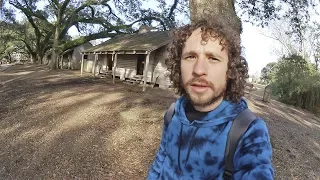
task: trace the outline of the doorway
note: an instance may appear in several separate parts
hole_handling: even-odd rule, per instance
[[[137,62],[137,75],[143,75],[143,73],[145,65],[145,55],[138,55]]]
[[[112,55],[108,54],[107,55],[107,71],[111,71],[113,67]]]

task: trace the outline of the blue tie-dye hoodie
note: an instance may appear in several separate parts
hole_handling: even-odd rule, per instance
[[[237,114],[248,107],[243,97],[240,103],[233,103],[229,101],[224,101],[215,109],[209,112],[199,120],[195,120],[190,123],[186,116],[185,110],[188,100],[184,97],[180,97],[176,103],[174,116],[168,126],[164,125],[160,147],[158,152],[149,172],[148,177],[149,180],[156,180],[160,179],[169,180],[208,180],[223,179],[223,175],[225,166],[224,157],[226,143],[228,133],[231,127],[231,123]],[[271,163],[272,149],[268,132],[265,122],[258,118],[251,123],[248,129],[240,140],[234,155],[234,166],[233,179],[238,180],[242,179],[249,180],[266,180],[273,179],[274,170]]]

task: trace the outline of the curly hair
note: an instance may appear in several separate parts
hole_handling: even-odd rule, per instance
[[[239,102],[241,97],[244,95],[244,91],[245,79],[248,78],[248,65],[244,57],[241,55],[240,32],[229,27],[225,24],[220,21],[208,21],[204,20],[191,25],[187,25],[173,31],[172,30],[171,36],[174,38],[167,48],[168,54],[166,61],[167,68],[170,73],[169,75],[170,79],[173,83],[173,86],[176,90],[178,95],[187,95],[185,90],[183,86],[181,75],[181,57],[183,48],[186,41],[191,35],[194,30],[201,28],[201,36],[203,41],[207,42],[209,39],[214,38],[220,41],[221,48],[227,48],[228,52],[228,64],[226,89],[224,95],[224,99],[234,102]]]

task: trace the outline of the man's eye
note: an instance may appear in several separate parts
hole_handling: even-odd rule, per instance
[[[184,59],[189,60],[193,60],[197,58],[194,56],[188,56]]]
[[[219,59],[213,57],[209,57],[209,60],[212,61],[219,61]]]

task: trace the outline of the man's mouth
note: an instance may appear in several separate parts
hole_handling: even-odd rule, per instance
[[[209,87],[207,84],[197,83],[193,83],[195,84],[191,84],[191,87],[192,91],[193,91],[197,93],[201,93],[207,90]]]
[[[210,87],[206,84],[199,83],[195,83],[190,86],[201,87]]]

